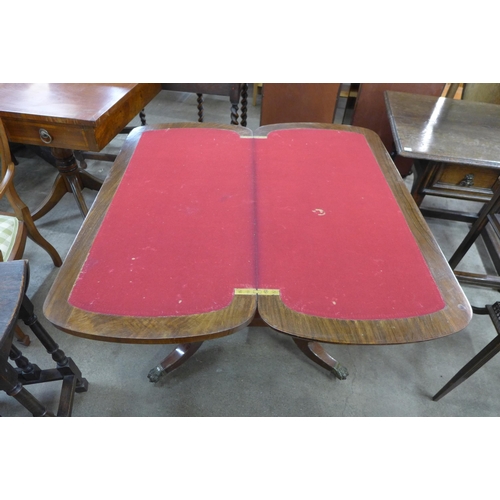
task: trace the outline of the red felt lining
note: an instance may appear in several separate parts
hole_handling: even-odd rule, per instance
[[[336,130],[297,129],[274,131],[265,139],[242,138],[233,131],[200,128],[180,129],[147,131],[142,135],[69,298],[71,305],[96,313],[135,316],[170,316],[189,315],[223,309],[231,302],[235,288],[279,288],[284,304],[295,311],[316,316],[361,320],[402,318],[432,313],[444,307],[444,302],[396,201],[365,138],[360,134]]]
[[[280,289],[283,302],[291,309],[305,314],[344,319],[388,319],[409,317],[432,313],[444,307],[444,302],[403,215],[365,138],[361,134],[336,130],[292,129],[271,132],[267,139],[255,140],[255,160],[257,171],[257,218],[259,254],[259,288]]]
[[[146,316],[177,316],[208,312],[228,306],[233,298],[234,288],[254,287],[255,280],[253,252],[254,232],[254,209],[252,195],[251,142],[232,131],[200,128],[156,130],[143,133],[102,224],[69,299],[72,305],[92,312],[115,315]]]

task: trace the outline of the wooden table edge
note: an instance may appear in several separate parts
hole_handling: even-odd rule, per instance
[[[428,315],[388,320],[343,320],[306,315],[293,311],[284,305],[279,296],[258,296],[258,310],[261,317],[271,327],[288,334],[311,340],[329,343],[362,344],[393,344],[426,341],[455,333],[466,327],[472,318],[472,309],[463,291],[399,173],[378,135],[373,131],[359,127],[340,125],[305,123],[291,123],[260,127],[254,134],[264,136],[275,130],[299,128],[315,128],[356,132],[364,135],[387,180],[388,184],[396,199],[404,198],[406,203],[402,204],[398,203],[445,302],[445,307],[441,310]],[[403,327],[408,334],[393,335],[394,340],[390,342],[379,340],[377,332],[388,332]],[[423,232],[426,238],[422,242],[415,236],[415,231]],[[436,259],[441,264],[439,273],[431,259]],[[419,336],[415,335],[416,330],[423,333]],[[368,339],[370,333],[374,338]]]
[[[252,131],[244,127],[233,125],[183,122],[152,125],[135,128],[128,137],[88,214],[83,227],[79,231],[54,281],[44,302],[43,311],[46,318],[59,329],[76,336],[112,342],[135,343],[171,343],[200,341],[227,335],[245,327],[254,318],[257,300],[255,296],[236,296],[227,308],[208,313],[181,317],[156,318],[106,315],[87,312],[70,305],[67,300],[88,254],[95,236],[101,225],[114,194],[117,190],[138,142],[145,131],[173,128],[215,128],[233,131],[244,137],[252,137]],[[141,333],[146,328],[150,329],[148,335],[155,338],[142,338]],[[127,319],[128,331],[117,325]],[[196,324],[204,326],[203,332],[196,328]],[[217,326],[210,326],[215,319]],[[153,324],[154,333],[150,332]],[[109,329],[116,328],[116,332]]]

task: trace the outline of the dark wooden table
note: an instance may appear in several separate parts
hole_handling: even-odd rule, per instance
[[[426,195],[430,195],[484,202],[489,200],[496,189],[500,172],[500,106],[491,104],[399,92],[387,91],[385,95],[387,110],[397,152],[401,156],[413,159],[417,172],[412,194],[419,206]],[[424,211],[423,213],[439,217],[454,218],[460,215],[453,213]]]
[[[133,84],[71,84],[37,83],[35,84],[0,84],[0,116],[3,120],[10,142],[50,147],[59,173],[52,190],[39,208],[33,211],[33,220],[40,218],[53,208],[65,193],[70,192],[75,196],[81,213],[85,217],[88,210],[81,191],[84,187],[97,190],[101,187],[101,181],[78,167],[73,150],[99,152],[150,102],[161,89],[160,84],[139,83]]]
[[[316,124],[297,124],[262,127],[253,134],[249,129],[227,125],[209,129],[237,132],[231,147],[224,147],[213,156],[206,152],[198,161],[198,176],[185,174],[187,156],[218,145],[219,135],[195,146],[190,144],[189,135],[206,126],[199,124],[172,124],[136,129],[130,134],[100,191],[46,299],[44,312],[48,320],[63,331],[89,339],[126,343],[176,343],[180,345],[148,376],[154,382],[161,373],[171,371],[193,354],[203,341],[231,334],[249,325],[264,325],[291,336],[297,345],[309,358],[343,378],[348,374],[318,343],[383,345],[423,341],[451,334],[464,328],[472,318],[470,306],[417,207],[378,136],[371,131],[354,127]],[[267,164],[271,171],[262,168],[257,175],[256,188],[248,187],[248,200],[241,201],[240,182],[251,184],[255,177],[237,157],[224,168],[229,181],[220,177],[225,158],[253,140],[257,153],[262,143],[278,142],[284,135],[283,152],[299,139],[285,134],[294,129],[313,131],[306,143],[318,133],[329,132],[322,145],[330,144],[332,137],[354,137],[361,146],[384,194],[377,203],[390,204],[389,217],[397,213],[399,228],[408,231],[409,241],[434,285],[441,305],[430,312],[402,315],[393,309],[372,320],[365,312],[372,305],[356,297],[364,293],[367,278],[354,269],[343,283],[351,285],[357,311],[348,316],[336,316],[343,297],[342,283],[338,283],[335,290],[328,290],[342,272],[343,263],[335,272],[329,269],[342,259],[347,264],[386,261],[382,270],[375,272],[372,299],[378,298],[378,286],[385,286],[382,274],[388,272],[398,282],[408,270],[406,256],[399,263],[369,254],[357,255],[350,238],[361,238],[367,246],[377,251],[379,247],[399,238],[383,217],[364,217],[372,211],[371,196],[380,196],[366,185],[358,192],[361,182],[351,185],[362,208],[353,205],[328,207],[337,196],[340,179],[328,166],[322,172],[333,178],[308,173],[311,169],[310,158],[293,154],[279,166],[280,175],[272,175],[274,148],[267,149]],[[181,312],[187,301],[182,293],[204,280],[199,292],[209,301],[220,275],[232,266],[218,262],[220,253],[228,257],[246,251],[237,266],[246,267],[254,258],[258,284],[232,284],[229,304],[197,313]],[[279,262],[292,258],[288,270],[298,271],[293,259],[298,258],[315,274],[314,280],[308,273],[302,273],[296,310],[285,304],[283,292],[264,272],[271,273],[278,267],[266,258],[277,245]],[[106,223],[123,210],[132,215],[125,190],[132,174],[137,176],[132,184],[137,192],[145,188],[150,194],[143,199],[149,205],[135,207],[140,225],[126,218],[133,227],[141,226],[141,236],[123,234],[108,238],[106,230],[124,227],[118,223]],[[169,182],[148,178],[150,171],[138,158],[147,160],[154,148],[141,146],[143,136],[184,129],[186,133],[156,151],[154,162]],[[94,298],[108,298],[113,294],[97,291],[115,271],[123,271],[126,267],[125,282],[114,292],[124,299],[117,302],[118,310],[94,309]],[[164,249],[159,253],[157,245],[179,245],[188,253],[199,247],[200,259],[172,266],[172,274],[156,278],[175,256]],[[317,304],[302,305],[302,286],[308,284],[310,293],[318,286],[325,287],[327,312],[316,315],[306,309]],[[158,260],[151,279],[159,282],[153,293],[137,284],[129,273],[148,269],[153,258]],[[117,252],[110,265],[97,272],[94,250],[111,240]],[[227,220],[209,219],[191,227],[192,218],[201,213],[212,214],[200,201],[199,196],[206,197],[217,210],[226,210]],[[283,182],[291,184],[280,191],[279,184],[292,162],[306,181],[309,174],[318,177],[307,190],[293,175]],[[90,301],[76,304],[74,295],[84,275],[97,281],[90,288]],[[412,280],[404,285],[409,292],[398,294],[397,301],[403,308],[419,301],[411,296],[416,287]],[[344,157],[344,171],[349,172],[354,166],[347,158],[354,153],[341,142],[339,154]],[[375,224],[373,240],[356,226],[356,220],[365,227]],[[150,302],[158,303],[160,295],[159,313],[141,312],[142,302],[148,312]],[[309,200],[300,216],[293,215],[294,203],[301,204],[305,198]],[[165,212],[154,223],[149,221],[160,202]],[[212,278],[204,276],[206,266],[219,269]],[[163,312],[162,305],[167,295],[171,296],[169,312]],[[227,228],[234,211],[239,211],[232,229],[231,233]],[[179,281],[178,289],[170,290],[171,279]],[[131,243],[125,248],[119,243],[121,236]],[[177,200],[177,191],[192,189]],[[173,151],[182,139],[185,149]],[[286,198],[298,189],[298,198]],[[317,148],[309,146],[310,154],[317,154]],[[283,219],[275,228],[278,212]],[[152,236],[154,243],[140,243]],[[369,165],[356,165],[365,172]],[[183,279],[176,275],[189,270]],[[380,307],[386,309],[385,295]],[[329,246],[334,242],[336,255]],[[117,262],[126,258],[126,266]],[[291,237],[296,243],[286,243]]]
[[[414,159],[416,174],[412,192],[417,205],[421,204],[425,196],[430,195],[485,203],[489,203],[493,195],[500,187],[499,177],[500,171],[500,105],[435,97],[388,91],[385,96],[387,109],[398,155]],[[422,214],[426,216],[473,223],[477,220],[479,214],[466,211],[422,208]],[[491,226],[486,226],[482,234],[496,268],[500,271],[500,249],[498,240]],[[467,273],[457,272],[460,282],[469,282]],[[452,268],[458,264],[460,258],[454,255]],[[478,284],[478,280],[472,277],[473,284]]]

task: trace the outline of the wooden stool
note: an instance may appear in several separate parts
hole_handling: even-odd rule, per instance
[[[27,260],[19,260],[0,263],[0,389],[14,398],[34,416],[55,416],[52,412],[26,389],[26,385],[62,380],[62,385],[57,416],[71,416],[74,392],[86,392],[88,388],[88,383],[72,359],[67,357],[40,323],[35,315],[33,305],[25,293],[28,283],[29,269]],[[13,343],[15,326],[18,319],[22,319],[30,328],[56,363],[56,369],[40,369],[36,364],[32,364]],[[14,362],[17,368],[13,367],[9,362],[9,358]]]

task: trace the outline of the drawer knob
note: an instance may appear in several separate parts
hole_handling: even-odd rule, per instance
[[[39,134],[40,138],[44,143],[49,144],[51,143],[53,139],[52,138],[48,131],[45,129],[41,128],[40,130],[39,128]]]
[[[472,174],[467,174],[461,182],[460,180],[460,186],[469,187],[473,186],[474,184],[474,175]]]

